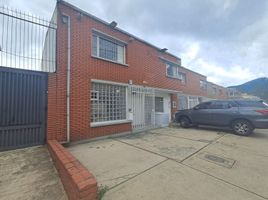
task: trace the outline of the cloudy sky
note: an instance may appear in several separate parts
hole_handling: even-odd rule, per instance
[[[168,0],[164,1],[146,0],[69,0],[67,1],[98,17],[109,22],[114,20],[118,22],[119,27],[159,47],[166,47],[172,53],[182,58],[182,64],[186,67],[203,74],[207,76],[208,80],[226,86],[240,84],[258,77],[268,76],[268,0]],[[31,13],[35,15],[42,16],[50,18],[57,0],[0,0],[0,5],[4,5]]]

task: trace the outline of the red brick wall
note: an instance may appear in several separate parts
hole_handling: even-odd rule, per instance
[[[181,89],[181,91],[185,94],[200,96],[207,96],[207,91],[200,88],[200,80],[206,81],[206,77],[202,75],[191,71],[183,68],[180,69],[181,72],[186,74],[186,84],[182,84]]]
[[[57,73],[49,75],[48,94],[48,127],[47,129],[48,139],[55,139],[61,141],[66,140],[66,90],[67,50],[67,25],[62,23],[60,13],[66,14],[71,17],[71,87],[70,102],[71,140],[77,140],[122,132],[131,131],[131,123],[93,128],[90,127],[90,95],[91,79],[95,79],[106,80],[125,83],[129,80],[133,80],[133,84],[176,90],[181,90],[181,84],[179,80],[166,78],[166,65],[158,58],[161,56],[174,62],[178,59],[164,53],[159,53],[158,50],[137,40],[130,41],[128,36],[88,17],[83,15],[80,21],[77,18],[77,11],[59,3],[58,27],[57,38]],[[91,57],[91,43],[92,27],[121,40],[128,42],[126,49],[126,62],[128,66],[121,65]]]
[[[206,81],[206,76],[199,74],[187,69],[183,68],[180,69],[181,72],[186,74],[186,84],[182,84],[181,86],[181,90],[184,94],[198,96],[207,97],[215,99],[227,99],[228,97],[227,90],[228,89],[221,86],[217,85],[213,83],[208,82],[208,86],[207,90],[201,89],[200,86],[200,80]],[[211,92],[212,90],[211,87],[212,87],[211,85],[215,86],[217,88],[217,92],[214,96]],[[222,91],[220,94],[220,90]]]
[[[97,200],[97,183],[95,177],[66,149],[60,144],[55,140],[48,140],[48,149],[49,151],[55,166],[58,171],[60,177],[65,190],[67,194],[69,200]]]

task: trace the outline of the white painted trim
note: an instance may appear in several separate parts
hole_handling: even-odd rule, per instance
[[[91,79],[91,82],[100,83],[108,84],[115,85],[128,86],[128,84],[127,83],[123,83],[111,81],[103,80],[95,79]]]
[[[95,79],[91,79],[91,82],[100,83],[110,84],[115,85],[130,86],[139,87],[144,87],[149,89],[153,89],[157,91],[156,92],[174,93],[181,93],[182,95],[182,91],[173,90],[160,88],[152,87],[145,86],[141,85],[137,85],[125,83],[116,82],[112,81],[103,80]]]
[[[127,45],[128,43],[128,42],[121,40],[115,37],[103,32],[98,30],[94,28],[91,29],[93,33],[96,32],[94,33],[99,34],[107,37],[112,39],[116,41],[118,41],[118,43],[123,43],[121,44]]]
[[[91,128],[92,127],[96,127],[105,126],[119,124],[127,123],[131,123],[131,120],[124,119],[124,120],[107,121],[101,122],[94,122],[90,123]]]

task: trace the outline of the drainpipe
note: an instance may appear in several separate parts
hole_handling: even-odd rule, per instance
[[[71,65],[71,47],[70,42],[71,44],[70,37],[71,32],[70,29],[70,16],[68,16],[68,33],[67,56],[67,141],[69,144],[70,140],[70,87],[71,75],[70,71]]]
[[[62,16],[64,20],[63,19],[63,23],[67,24],[67,88],[66,99],[67,103],[66,116],[66,141],[61,142],[64,143],[69,143],[70,141],[70,83],[71,75],[70,71],[71,67],[71,47],[70,42],[71,44],[70,37],[71,32],[70,29],[70,16],[63,14]]]

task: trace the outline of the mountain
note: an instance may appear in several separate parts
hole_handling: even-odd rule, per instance
[[[263,78],[258,78],[251,81],[245,83],[241,85],[233,86],[228,87],[230,88],[234,88],[243,93],[246,93],[252,95],[257,96],[266,101],[267,103],[268,101],[268,78],[266,77],[261,77]]]

